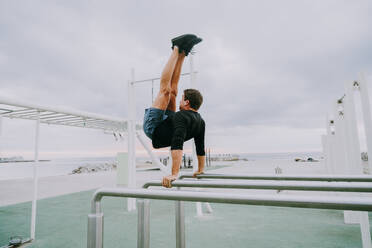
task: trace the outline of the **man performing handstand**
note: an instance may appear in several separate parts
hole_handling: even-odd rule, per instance
[[[172,174],[164,177],[161,184],[165,187],[172,187],[171,182],[177,179],[182,160],[183,150],[183,143],[188,140],[194,138],[198,160],[198,171],[193,175],[203,173],[205,160],[204,138],[205,132],[205,122],[197,111],[200,107],[203,101],[203,97],[199,91],[195,89],[185,89],[179,107],[180,111],[176,112],[176,99],[178,92],[178,84],[184,59],[190,52],[194,45],[195,45],[203,40],[192,34],[187,34],[172,39],[172,53],[161,75],[159,92],[151,108],[145,110],[143,129],[146,135],[152,140],[152,144],[154,148],[171,147],[172,165]]]

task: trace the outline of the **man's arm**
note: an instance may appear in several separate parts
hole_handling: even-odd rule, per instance
[[[171,186],[171,182],[177,179],[178,177],[179,172],[181,163],[182,161],[183,150],[171,150],[172,162],[172,174],[163,178],[162,185],[165,187],[170,188]]]
[[[200,133],[197,137],[194,138],[196,148],[198,163],[198,171],[196,171],[193,175],[193,177],[195,177],[199,174],[200,174],[204,173],[205,157],[205,124],[203,120],[202,123]]]
[[[183,145],[186,134],[187,121],[183,115],[179,112],[177,113],[176,113],[173,120],[174,124],[174,132],[171,143],[172,168],[172,174],[163,178],[162,185],[165,187],[171,187],[171,182],[177,179],[182,159],[183,149]]]

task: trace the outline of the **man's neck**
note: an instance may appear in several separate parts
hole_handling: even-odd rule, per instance
[[[196,112],[198,111],[190,107],[187,108],[183,109],[185,110],[189,110],[195,112]]]

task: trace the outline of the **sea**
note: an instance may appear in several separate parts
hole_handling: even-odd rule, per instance
[[[116,163],[116,157],[83,157],[81,158],[64,158],[52,159],[48,161],[38,162],[36,165],[37,170],[36,171],[38,177],[43,177],[63,175],[68,175],[72,173],[72,171],[80,167]],[[279,160],[281,161],[285,160],[292,161],[297,158],[307,160],[309,157],[317,160],[321,160],[323,156],[321,152],[288,152],[286,153],[242,153],[230,154],[234,156],[239,156],[239,161],[234,161],[234,164],[238,163],[240,164],[249,161],[265,160],[274,162]],[[0,180],[8,180],[25,178],[29,178],[33,177],[34,162],[11,162],[9,163],[0,163]],[[150,160],[150,158],[142,156],[143,157],[137,157],[137,162],[143,163]],[[212,165],[220,163],[213,160]],[[212,154],[212,156],[216,156],[218,154]],[[225,164],[229,162],[224,162]]]

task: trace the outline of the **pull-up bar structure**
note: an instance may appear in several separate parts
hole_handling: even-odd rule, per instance
[[[136,122],[136,101],[135,86],[139,84],[150,83],[154,84],[154,81],[160,80],[160,77],[157,77],[140,80],[135,80],[135,71],[133,68],[131,71],[131,80],[128,81],[128,157],[129,175],[129,179],[128,187],[135,188],[136,184],[135,177],[136,179],[135,170],[135,141],[137,137],[140,142],[150,156],[153,164],[159,167],[161,171],[165,174],[169,174],[171,170],[172,163],[170,162],[168,166],[166,166],[160,162],[159,158],[152,152],[152,148],[147,143],[141,132],[134,129],[134,126]],[[192,52],[188,55],[190,63],[190,72],[186,73],[182,73],[181,76],[189,76],[190,78],[191,87],[195,89],[196,73],[197,73],[194,68],[193,56],[194,52]],[[197,163],[196,149],[193,141],[192,144],[192,164],[194,172],[198,170]],[[134,210],[136,206],[134,199],[128,199],[128,211]],[[202,211],[201,204],[197,203],[197,212],[198,216],[202,216]],[[211,209],[209,205],[207,204],[208,209]],[[153,87],[152,89],[152,95],[153,93]]]
[[[146,142],[140,130],[137,131],[134,127],[136,122],[136,101],[135,86],[138,84],[147,83],[151,82],[152,84],[156,81],[160,80],[160,77],[153,78],[141,80],[135,80],[135,71],[133,68],[131,71],[131,80],[128,81],[128,161],[129,173],[128,177],[129,179],[128,186],[132,188],[136,188],[136,179],[135,160],[136,156],[135,151],[135,142],[137,137],[141,144],[149,155],[151,159],[153,164],[159,167],[161,171],[165,174],[169,174],[171,170],[171,165],[168,167],[161,163],[159,158],[152,152],[152,148]],[[135,210],[136,206],[134,199],[128,199],[128,211]],[[182,73],[181,76],[188,76],[192,77],[195,72],[188,73]]]
[[[87,248],[103,248],[103,213],[101,207],[101,200],[105,197],[121,197],[140,198],[138,202],[140,211],[139,216],[139,227],[146,232],[138,232],[138,238],[142,237],[146,240],[138,240],[137,247],[145,248],[149,247],[149,239],[147,239],[149,231],[149,201],[145,199],[172,200],[176,201],[176,222],[183,219],[181,215],[185,214],[180,207],[184,201],[223,203],[250,205],[285,207],[324,209],[345,210],[372,211],[372,199],[364,197],[344,197],[328,196],[324,197],[304,196],[274,195],[227,194],[225,193],[199,192],[162,190],[136,189],[124,188],[103,188],[96,191],[93,195],[91,203],[91,211],[88,217]],[[178,231],[182,231],[182,224],[177,229],[176,248],[185,248],[185,241],[184,236],[179,235]]]

